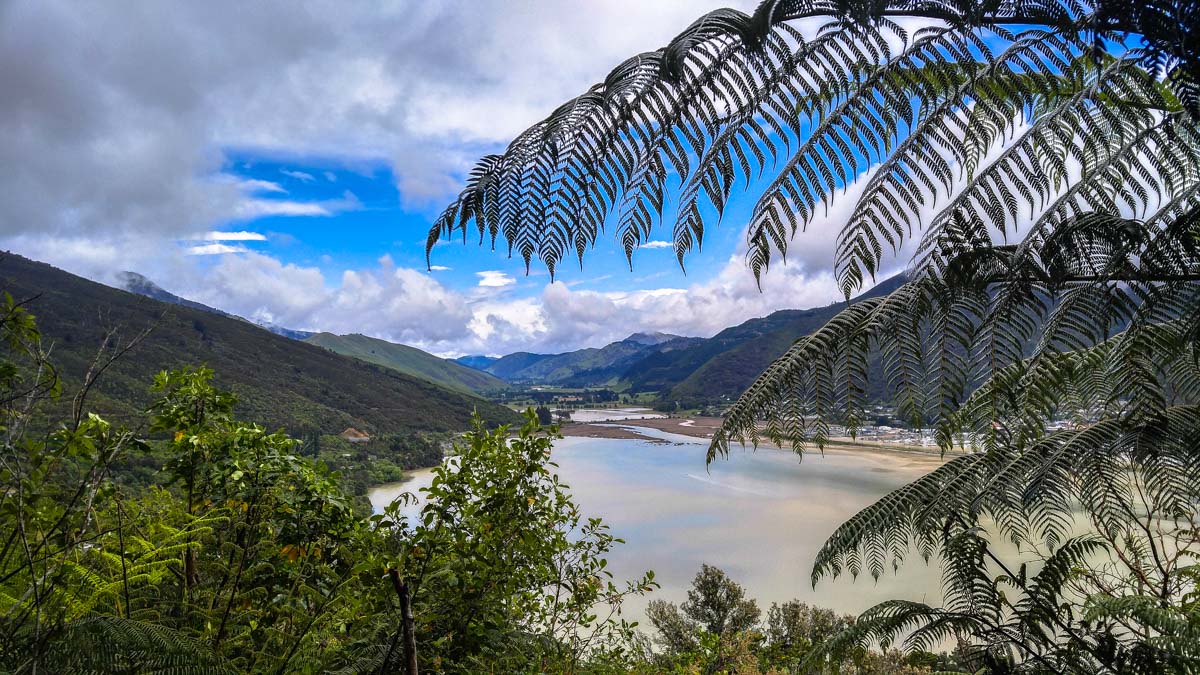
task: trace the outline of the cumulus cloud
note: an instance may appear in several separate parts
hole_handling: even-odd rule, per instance
[[[515,279],[504,272],[493,270],[476,272],[476,276],[479,277],[478,286],[485,288],[499,288],[515,284]]]
[[[271,200],[253,199],[239,202],[230,215],[232,219],[246,221],[268,216],[329,216],[334,213],[321,203],[280,200]]]
[[[240,256],[222,258],[204,277],[170,290],[251,319],[305,330],[323,330],[341,333],[359,332],[410,344],[434,346],[462,339],[468,332],[471,314],[466,297],[447,288],[422,271],[396,266],[386,255],[372,268],[343,271],[339,277],[330,280],[318,268],[285,263],[266,255],[250,252]]]
[[[248,222],[266,216],[323,217],[364,207],[353,193],[320,202],[292,198],[278,181],[238,178],[227,173],[231,150],[281,157],[321,157],[347,164],[388,162],[406,205],[440,204],[456,192],[473,162],[596,81],[630,54],[659,47],[702,12],[729,4],[728,0],[487,3],[465,0],[434,3],[407,1],[373,7],[318,1],[298,12],[287,2],[235,3],[71,3],[64,0],[12,0],[0,12],[0,159],[9,170],[0,175],[0,245],[101,280],[125,268],[143,272],[173,292],[240,314],[296,328],[368,333],[444,353],[497,352],[521,349],[556,351],[600,344],[640,329],[707,336],[731,324],[781,308],[820,305],[838,295],[828,268],[839,214],[811,226],[789,251],[789,264],[772,268],[760,293],[744,264],[744,250],[735,251],[706,282],[621,293],[574,289],[563,283],[547,284],[533,297],[513,297],[517,281],[501,269],[463,275],[477,284],[460,292],[438,282],[443,278],[381,260],[375,266],[330,273],[334,258],[322,258],[324,269],[285,262],[237,243],[263,240]],[[309,183],[317,174],[284,168],[280,176]],[[636,270],[647,283],[660,272],[643,264]],[[671,242],[652,239],[646,249],[670,248]],[[737,0],[743,10],[757,0]],[[333,184],[338,174],[321,172]]]
[[[108,233],[120,228],[170,237],[230,220],[257,216],[319,214],[320,208],[244,203],[242,190],[280,193],[283,188],[266,180],[242,186],[209,179],[224,170],[227,148],[285,156],[311,156],[391,162],[405,200],[439,203],[454,193],[469,164],[604,75],[629,54],[659,47],[700,13],[728,3],[722,0],[658,3],[623,0],[583,3],[399,2],[383,7],[317,1],[298,11],[287,2],[162,3],[151,0],[80,5],[63,0],[16,0],[4,4],[0,40],[0,159],[8,169],[0,180],[0,237],[36,231],[56,235]],[[285,169],[287,176],[307,181],[313,174]]]

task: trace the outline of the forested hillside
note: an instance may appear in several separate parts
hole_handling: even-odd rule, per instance
[[[761,319],[754,319],[723,331],[704,343],[678,355],[684,357],[679,363],[674,384],[663,396],[666,400],[686,402],[702,402],[737,397],[749,387],[757,375],[782,354],[798,339],[815,331],[847,306],[844,302],[811,309],[779,311]],[[904,283],[904,276],[896,276],[883,281],[855,300],[886,295]],[[637,364],[629,371],[629,378],[637,389],[641,372],[651,372]],[[695,365],[701,356],[709,357],[699,365]],[[870,392],[877,397],[883,394],[881,390]],[[882,378],[875,378],[874,383],[882,382]]]
[[[493,375],[456,362],[438,357],[416,348],[358,334],[340,335],[323,332],[307,337],[304,341],[338,353],[389,368],[396,371],[431,381],[446,387],[468,393],[478,393],[505,388],[506,383]]]
[[[9,293],[34,314],[66,383],[81,383],[107,333],[109,352],[123,348],[136,336],[149,329],[147,336],[106,370],[89,396],[88,407],[117,422],[132,418],[152,400],[148,388],[156,372],[186,364],[205,364],[217,371],[217,384],[237,394],[241,413],[272,428],[285,428],[296,433],[335,433],[352,426],[373,434],[409,431],[450,431],[467,429],[472,411],[477,410],[491,423],[516,419],[507,409],[426,381],[277,335],[245,321],[183,306],[169,304],[105,286],[11,253],[0,258],[0,289]]]

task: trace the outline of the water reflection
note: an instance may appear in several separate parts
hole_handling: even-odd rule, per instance
[[[645,419],[657,419],[666,417],[666,415],[647,408],[609,408],[605,409],[582,409],[570,411],[572,421],[583,423]]]
[[[658,441],[570,438],[556,442],[553,456],[563,480],[569,484],[585,515],[600,515],[626,543],[609,556],[610,567],[618,579],[634,578],[652,568],[663,587],[651,596],[679,602],[686,598],[686,590],[701,563],[717,565],[743,584],[764,610],[772,602],[795,598],[842,612],[857,613],[884,599],[899,598],[936,603],[940,601],[940,573],[935,566],[926,566],[919,558],[875,582],[869,578],[822,581],[814,590],[809,581],[811,564],[822,543],[840,523],[881,496],[941,465],[936,456],[874,451],[830,451],[806,455],[802,462],[790,452],[773,449],[732,453],[730,459],[704,467],[705,441],[640,427],[637,431]],[[430,483],[431,474],[419,471],[410,482],[379,487],[369,495],[377,511],[402,491],[416,491]],[[640,620],[646,600],[629,605],[627,612]]]

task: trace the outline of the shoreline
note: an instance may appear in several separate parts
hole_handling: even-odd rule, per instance
[[[638,427],[682,435],[701,440],[710,440],[714,432],[721,427],[722,418],[696,416],[683,418],[673,417],[636,419],[604,422],[570,422],[562,425],[560,431],[564,437],[636,440],[663,443],[662,439],[647,436],[638,432]],[[938,448],[836,438],[826,444],[824,451],[871,452],[921,457],[943,462],[952,457],[964,454],[959,451],[944,453]],[[789,449],[767,441],[759,446],[777,449]],[[753,446],[747,445],[745,449],[750,450]],[[811,451],[820,452],[814,447]]]
[[[560,425],[560,432],[566,438],[581,438],[633,440],[657,444],[670,444],[670,441],[640,433],[638,429],[647,429],[682,435],[702,441],[711,440],[712,435],[722,424],[722,418],[697,416],[693,417],[669,417],[647,418],[593,422],[568,422]],[[855,441],[845,438],[835,438],[826,445],[824,452],[853,453],[868,453],[907,457],[920,460],[926,460],[940,464],[964,453],[956,451],[943,454],[938,448],[865,441]],[[415,474],[431,471],[435,466],[404,469],[405,477],[400,481],[390,481],[368,485],[367,492],[379,488],[401,485],[412,480]],[[758,447],[773,450],[790,450],[788,446],[780,447],[769,441],[765,441]],[[741,447],[733,442],[730,447],[730,453]],[[805,452],[821,453],[813,447]],[[753,446],[747,445],[744,450],[753,451]]]

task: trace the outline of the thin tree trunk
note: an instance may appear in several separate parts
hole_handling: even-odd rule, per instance
[[[404,675],[418,675],[418,668],[415,635],[415,624],[408,584],[401,581],[398,570],[390,568],[388,573],[400,603],[402,622],[401,632],[402,636],[402,648],[404,660]]]

